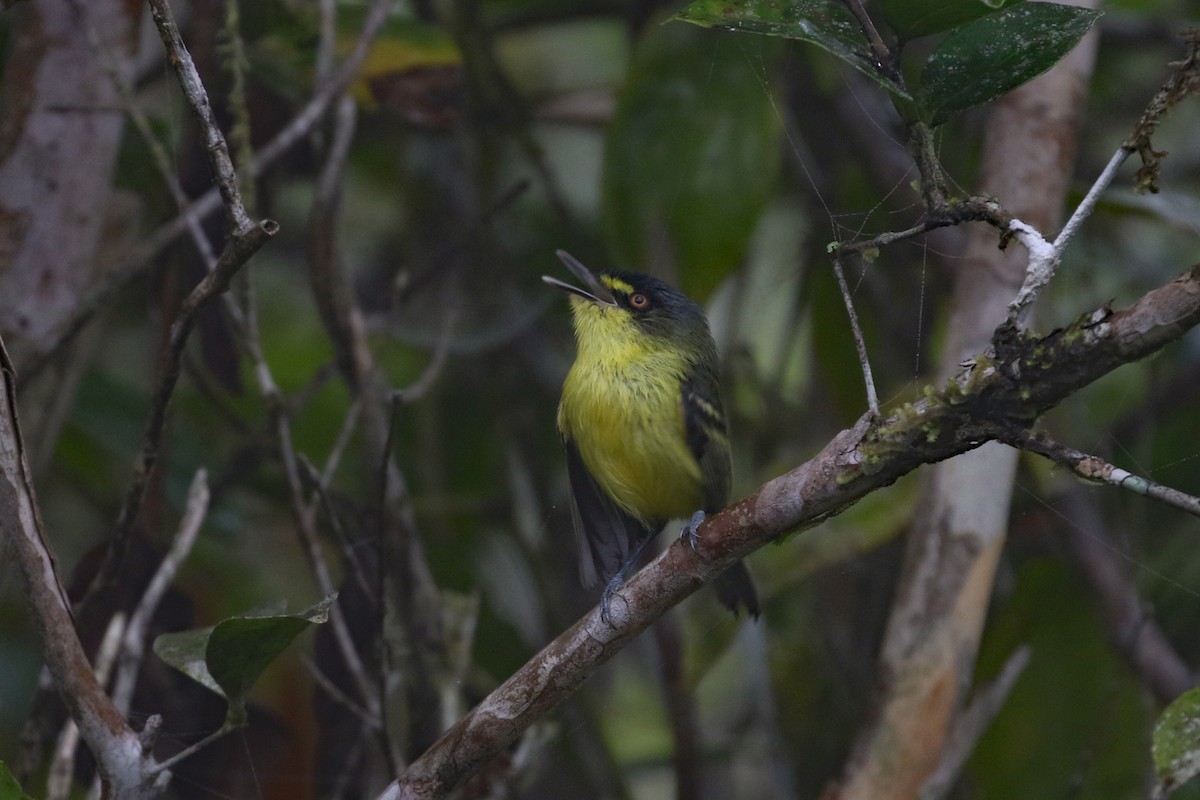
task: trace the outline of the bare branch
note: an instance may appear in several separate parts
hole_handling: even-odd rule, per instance
[[[171,547],[159,565],[130,619],[124,634],[117,679],[112,692],[114,705],[124,714],[128,712],[144,654],[147,630],[162,598],[183,563],[191,552],[207,514],[210,497],[206,471],[202,468],[196,472],[190,487],[183,517]]]
[[[1185,493],[1133,474],[1100,458],[1069,447],[1053,440],[1043,432],[1032,432],[1021,428],[1003,440],[1014,447],[1041,455],[1069,469],[1081,478],[1090,481],[1098,481],[1154,499],[1200,518],[1200,498]]]
[[[17,415],[14,373],[7,353],[0,340],[0,470],[0,531],[21,574],[34,625],[42,642],[45,663],[59,689],[69,713],[98,762],[100,774],[109,785],[115,798],[145,797],[152,760],[143,754],[137,737],[108,698],[91,667],[76,634],[73,621],[58,580],[51,551],[46,543],[26,461]]]
[[[152,15],[168,56],[168,62],[175,70],[185,96],[197,120],[223,202],[230,229],[234,234],[255,228],[243,204],[237,174],[232,162],[225,139],[217,123],[206,91],[191,57],[184,44],[167,0],[148,0]]]
[[[869,413],[873,416],[878,416],[880,408],[868,356],[865,342],[841,264],[841,260],[835,256],[833,263],[834,271],[848,316],[865,383],[867,401]]]
[[[167,349],[164,354],[133,479],[125,494],[114,529],[108,555],[89,592],[89,596],[106,589],[115,579],[127,548],[149,479],[157,460],[165,431],[169,407],[180,373],[184,349],[201,310],[226,291],[234,275],[279,228],[273,221],[266,220],[229,239],[215,267],[192,291],[185,300],[171,330]]]

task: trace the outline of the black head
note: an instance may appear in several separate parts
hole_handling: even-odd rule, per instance
[[[559,250],[556,254],[583,286],[577,286],[548,275],[542,276],[545,283],[573,294],[577,310],[593,308],[603,316],[605,310],[625,312],[638,330],[657,339],[675,342],[689,350],[713,348],[704,313],[700,306],[678,290],[661,280],[639,273],[617,270],[595,273],[565,251]]]

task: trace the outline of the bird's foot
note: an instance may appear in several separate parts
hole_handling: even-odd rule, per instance
[[[612,617],[611,609],[613,599],[616,598],[626,605],[626,610],[628,610],[628,602],[616,591],[624,582],[624,574],[619,574],[611,579],[606,585],[603,591],[601,601],[601,619],[604,623],[615,627]]]
[[[680,539],[684,540],[695,552],[697,549],[697,544],[699,541],[698,528],[704,522],[706,515],[703,510],[697,510],[683,527],[680,534]]]

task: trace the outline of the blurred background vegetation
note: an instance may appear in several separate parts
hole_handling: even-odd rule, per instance
[[[664,22],[678,6],[646,0],[416,0],[398,5],[354,87],[357,121],[342,181],[335,256],[363,313],[372,352],[392,389],[422,388],[397,408],[392,442],[429,569],[470,649],[452,693],[469,707],[597,601],[578,586],[564,465],[553,423],[559,388],[574,351],[565,301],[538,278],[563,272],[553,253],[563,247],[590,265],[635,268],[673,281],[706,304],[722,354],[739,496],[804,460],[865,410],[861,373],[825,246],[832,240],[911,226],[922,210],[896,115],[879,88],[811,46]],[[665,684],[693,690],[709,797],[814,798],[841,770],[854,734],[869,712],[876,656],[919,478],[912,476],[815,529],[750,557],[765,605],[757,625],[730,617],[703,591],[674,612],[684,651],[680,674],[663,679],[669,635],[644,635],[513,753],[507,796],[529,798],[671,797],[672,733]],[[1110,488],[1086,486],[1026,455],[1013,499],[1012,527],[977,668],[988,679],[1019,644],[1031,645],[1031,661],[950,795],[963,798],[1143,798],[1150,778],[1149,736],[1160,707],[1116,650],[1077,557],[1071,499],[1082,495],[1102,516],[1105,549],[1188,664],[1200,664],[1200,531],[1194,518]],[[138,554],[149,565],[169,544],[194,470],[207,467],[214,492],[211,516],[158,621],[161,631],[199,626],[283,599],[300,609],[321,597],[300,545],[266,407],[226,312],[207,313],[186,357],[161,463],[142,510]],[[166,327],[204,267],[184,237],[105,307],[95,324],[21,394],[43,519],[65,577],[82,570],[113,525],[138,450]],[[321,469],[355,411],[309,283],[313,200],[333,129],[321,126],[256,181],[253,213],[278,219],[282,230],[249,264],[266,359],[279,383],[296,450]],[[1122,306],[1200,259],[1200,106],[1180,106],[1155,141],[1169,155],[1158,195],[1134,195],[1130,168],[1077,239],[1038,313],[1043,330],[1111,300]],[[1194,495],[1200,491],[1200,340],[1194,333],[1156,358],[1123,369],[1071,399],[1044,423],[1062,441]],[[186,765],[172,788],[181,797],[304,797],[331,790],[317,755],[332,723],[313,703],[322,651],[304,637],[257,686],[250,727]],[[882,398],[888,405],[917,395],[934,366],[962,231],[951,229],[889,248],[848,275]],[[1075,171],[1081,193],[1108,160],[1183,49],[1175,35],[1200,17],[1190,0],[1125,0],[1106,4]],[[318,5],[300,0],[256,0],[241,3],[251,142],[268,142],[311,96],[317,67]],[[377,537],[377,464],[356,427],[337,468],[320,519],[327,556],[338,580]],[[0,760],[15,764],[41,663],[15,573],[0,566]],[[137,99],[193,196],[211,180],[194,125],[149,28],[134,67]],[[143,140],[128,126],[113,175],[114,202],[134,216],[133,241],[178,214]],[[230,78],[223,66],[223,2],[196,0],[176,6],[187,42],[226,124]],[[163,669],[134,714],[165,713],[164,737],[187,741],[220,725],[221,710]],[[973,190],[986,107],[940,128],[939,151],[952,182]],[[361,27],[362,6],[338,3],[338,55],[347,53]],[[20,4],[0,16],[0,60],[20,48]],[[342,595],[347,613],[368,628],[376,610]]]

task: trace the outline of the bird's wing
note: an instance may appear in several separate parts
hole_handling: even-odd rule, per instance
[[[563,445],[565,451],[571,488],[573,522],[580,556],[580,579],[584,587],[591,587],[601,579],[607,580],[617,574],[626,564],[644,538],[652,532],[645,524],[623,511],[596,482],[588,470],[575,443],[564,436]]]
[[[723,405],[715,376],[710,372],[695,370],[681,383],[681,399],[688,446],[700,465],[706,514],[724,508],[729,499],[731,479],[731,451]],[[753,580],[744,562],[739,561],[717,577],[713,584],[719,600],[736,615],[743,607],[754,619],[760,615],[760,606]]]
[[[704,511],[711,513],[720,509],[728,502],[731,482],[731,463],[727,424],[722,401],[714,375],[702,369],[694,369],[681,384],[681,399],[687,444],[700,467],[703,485]]]

